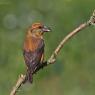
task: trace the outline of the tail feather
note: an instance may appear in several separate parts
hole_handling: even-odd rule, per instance
[[[32,71],[27,71],[27,72],[26,76],[28,81],[31,83],[33,82],[33,76],[31,72]]]

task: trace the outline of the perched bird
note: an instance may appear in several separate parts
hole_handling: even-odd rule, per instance
[[[40,23],[34,23],[29,29],[27,32],[24,43],[23,52],[25,62],[27,66],[27,69],[26,80],[28,80],[31,84],[33,80],[33,74],[39,65],[43,64],[44,60],[44,45],[45,47],[44,42],[43,36],[44,32],[48,32],[51,30],[49,28]]]

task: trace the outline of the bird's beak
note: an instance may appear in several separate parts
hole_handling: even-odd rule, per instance
[[[45,26],[42,28],[43,33],[44,32],[50,32],[51,30],[49,27]]]

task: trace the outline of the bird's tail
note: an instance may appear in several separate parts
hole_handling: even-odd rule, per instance
[[[33,76],[31,72],[32,71],[27,70],[26,77],[24,81],[23,80],[23,84],[27,82],[27,81],[31,83],[33,82]]]
[[[27,80],[31,83],[33,82],[33,76],[31,71],[29,70],[27,70],[27,72],[26,76]]]
[[[27,70],[26,76],[24,82],[23,80],[23,84],[27,82],[27,81],[31,83],[33,82],[33,76],[31,72]]]

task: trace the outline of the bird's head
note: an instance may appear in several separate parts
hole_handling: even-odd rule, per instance
[[[39,37],[41,36],[46,32],[50,32],[52,30],[50,28],[40,23],[35,23],[30,27],[29,32],[29,34]]]

